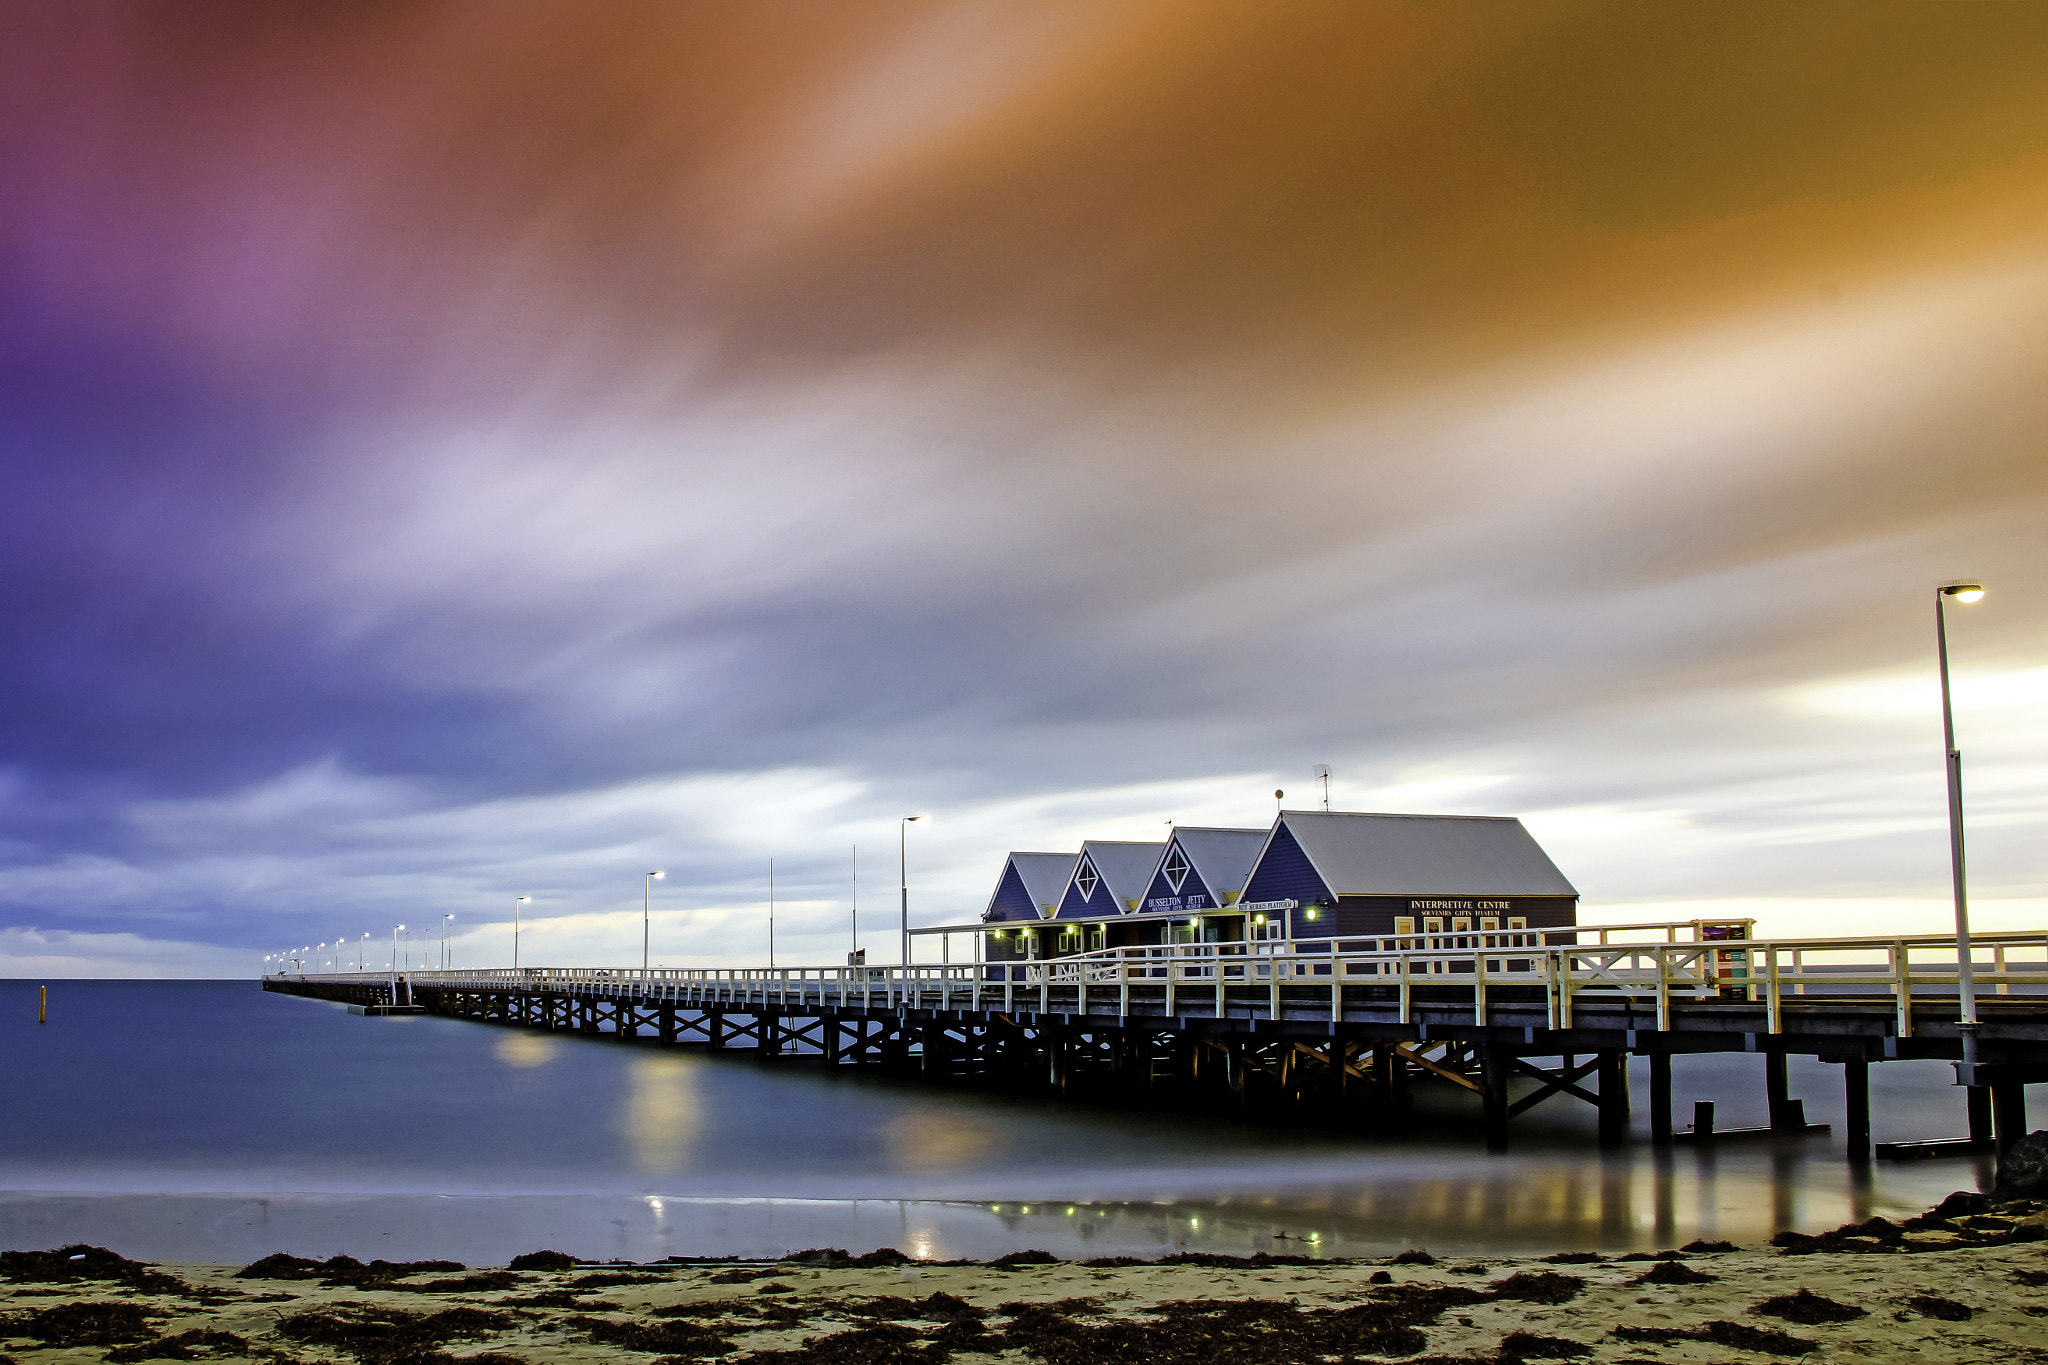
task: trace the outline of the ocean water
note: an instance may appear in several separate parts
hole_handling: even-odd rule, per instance
[[[0,1246],[25,1249],[83,1240],[154,1260],[242,1261],[275,1251],[497,1262],[544,1245],[595,1258],[771,1254],[813,1246],[897,1246],[921,1257],[982,1257],[1030,1247],[1071,1255],[1154,1255],[1176,1249],[1370,1256],[1417,1245],[1442,1253],[1657,1248],[1704,1236],[1753,1241],[1783,1227],[1816,1230],[1875,1213],[1900,1215],[1989,1178],[1987,1163],[1965,1159],[1850,1167],[1831,1135],[1742,1141],[1655,1154],[1644,1139],[1615,1154],[1596,1149],[1591,1109],[1559,1096],[1516,1121],[1509,1155],[1486,1155],[1468,1121],[1469,1098],[1450,1087],[1418,1093],[1418,1128],[1397,1138],[1372,1138],[1017,1097],[450,1020],[352,1017],[339,1005],[267,994],[254,982],[52,982],[49,1023],[36,1024],[35,982],[0,982]],[[1896,1061],[1871,1068],[1877,1138],[1960,1136],[1963,1105],[1945,1064]],[[1764,1122],[1760,1057],[1677,1058],[1673,1093],[1682,1123],[1693,1099],[1717,1100],[1723,1127]],[[1792,1085],[1814,1121],[1841,1123],[1841,1069],[1795,1058]]]

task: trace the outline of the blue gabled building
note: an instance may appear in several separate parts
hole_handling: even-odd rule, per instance
[[[1237,902],[1269,831],[1259,829],[1181,826],[1174,829],[1135,913],[1181,916],[1226,909]]]
[[[1282,812],[1269,832],[1236,906],[1254,924],[1284,925],[1286,938],[1308,939],[1502,931],[1566,927],[1575,924],[1578,893],[1516,818],[1320,812]]]
[[[1027,921],[1035,922],[1048,917],[1056,910],[1075,869],[1079,856],[1074,853],[1012,852],[1008,857],[994,893],[982,917],[985,922]]]
[[[1091,919],[1129,914],[1138,908],[1165,846],[1159,843],[1092,840],[1085,842],[1054,917],[1067,920]]]

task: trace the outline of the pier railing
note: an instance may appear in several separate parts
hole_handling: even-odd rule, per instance
[[[1771,1034],[1784,1031],[1787,1010],[1805,1004],[1890,1002],[1900,1037],[1914,1030],[1913,1008],[1956,1000],[1961,962],[1953,936],[1559,943],[1562,935],[1602,937],[1596,926],[1574,930],[1481,932],[1377,938],[1157,945],[1118,948],[1038,961],[746,968],[510,968],[400,972],[411,988],[542,993],[674,1006],[773,1009],[940,1009],[1344,1020],[1349,1011],[1397,1009],[1400,1023],[1412,1022],[1417,1005],[1469,1001],[1474,1021],[1484,1024],[1494,1003],[1512,1000],[1520,1014],[1541,1000],[1548,1028],[1571,1029],[1578,1004],[1624,998],[1654,1004],[1655,1028],[1671,1028],[1673,1006],[1717,1000],[1763,1004]],[[1973,974],[1982,997],[2048,994],[2048,931],[1975,934]],[[392,980],[391,972],[291,975],[292,980],[373,985]]]

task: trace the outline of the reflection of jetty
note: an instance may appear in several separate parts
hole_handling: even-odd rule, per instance
[[[1652,1133],[1671,1140],[1670,1057],[1681,1053],[1754,1052],[1765,1056],[1773,1127],[1804,1130],[1785,1080],[1787,1055],[1817,1055],[1844,1068],[1850,1156],[1870,1157],[1868,1066],[1888,1059],[1959,1059],[1956,940],[1934,936],[1763,941],[1699,937],[1715,925],[1676,924],[1146,944],[1026,961],[736,969],[524,969],[267,977],[265,989],[365,1005],[418,1005],[433,1014],[930,1075],[1157,1101],[1245,1115],[1292,1112],[1370,1123],[1399,1116],[1410,1084],[1432,1078],[1476,1092],[1489,1145],[1504,1147],[1511,1118],[1560,1093],[1596,1107],[1603,1145],[1625,1141],[1630,1105],[1625,1059],[1650,1059]],[[1969,1077],[1971,1138],[2006,1144],[2025,1130],[2024,1084],[2048,1079],[2048,933],[1977,935],[1975,977],[1982,991],[1977,1069]]]

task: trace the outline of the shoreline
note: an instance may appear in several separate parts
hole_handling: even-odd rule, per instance
[[[678,1258],[653,1263],[581,1262],[559,1253],[533,1253],[502,1268],[270,1256],[248,1267],[131,1261],[95,1248],[0,1254],[0,1356],[17,1361],[261,1360],[366,1365],[624,1360],[754,1362],[758,1365],[976,1365],[999,1361],[1276,1364],[1354,1359],[1439,1365],[1555,1359],[1606,1363],[1912,1357],[1921,1362],[2047,1361],[2048,1203],[1959,1194],[1929,1213],[1897,1222],[1877,1218],[1815,1236],[1781,1233],[1769,1246],[1698,1242],[1672,1251],[1435,1257],[1416,1252],[1368,1260],[1188,1253],[1150,1261],[1118,1256],[1077,1262],[1026,1251],[987,1262],[920,1262],[891,1247],[858,1256],[821,1248],[776,1261]]]

